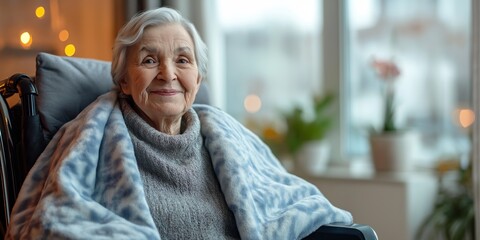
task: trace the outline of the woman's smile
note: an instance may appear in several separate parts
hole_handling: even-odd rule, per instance
[[[182,94],[183,92],[184,91],[173,89],[156,89],[158,90],[154,90],[150,91],[150,93],[162,96],[174,96],[178,94]]]

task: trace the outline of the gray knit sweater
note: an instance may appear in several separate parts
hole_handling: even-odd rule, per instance
[[[130,101],[126,99],[120,99],[120,103],[128,130],[132,139],[136,158],[144,186],[147,202],[156,225],[162,239],[238,239],[239,235],[233,213],[229,210],[217,179],[208,153],[203,144],[203,139],[200,133],[200,122],[195,111],[191,109],[182,117],[182,133],[178,135],[167,135],[156,130],[146,122],[132,109]]]

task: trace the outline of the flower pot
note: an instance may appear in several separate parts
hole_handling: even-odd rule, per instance
[[[327,168],[330,156],[330,144],[326,141],[313,141],[303,145],[297,153],[294,160],[295,161],[294,165],[295,171],[304,173],[310,175],[317,175],[325,171]]]
[[[399,132],[390,132],[374,134],[370,135],[370,147],[373,164],[376,171],[409,171],[413,170],[415,157],[418,146],[418,136],[415,132],[401,131]]]

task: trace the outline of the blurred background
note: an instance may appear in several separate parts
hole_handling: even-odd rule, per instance
[[[110,60],[113,40],[119,28],[138,11],[164,5],[177,8],[195,23],[210,50],[210,74],[208,80],[212,86],[214,103],[257,131],[267,125],[281,128],[278,115],[294,106],[311,104],[311,94],[335,93],[336,99],[337,129],[331,138],[335,142],[332,157],[340,162],[368,156],[367,130],[369,126],[378,124],[383,119],[381,82],[374,76],[374,69],[370,64],[373,58],[393,60],[401,70],[397,86],[398,107],[397,118],[401,127],[419,129],[422,133],[422,161],[432,161],[441,156],[462,154],[469,151],[469,124],[461,125],[462,112],[466,117],[471,109],[470,19],[470,0],[380,0],[334,1],[304,0],[300,1],[286,0],[239,1],[229,0],[177,1],[144,1],[85,0],[81,1],[57,0],[1,0],[0,8],[0,77],[5,78],[15,72],[34,74],[36,52],[43,51],[62,55]]]
[[[327,119],[322,120],[323,131],[321,138],[329,143],[328,165],[348,171],[324,171],[311,181],[327,189],[338,178],[375,184],[388,182],[405,184],[397,203],[402,206],[401,226],[395,223],[401,236],[389,237],[387,227],[361,214],[360,205],[350,204],[333,193],[331,197],[357,215],[384,235],[381,239],[414,239],[421,222],[433,208],[440,183],[439,169],[467,170],[471,161],[472,143],[472,126],[475,121],[472,90],[472,0],[310,0],[191,0],[81,0],[0,0],[0,79],[5,79],[16,72],[35,75],[35,57],[38,52],[49,52],[57,55],[111,60],[112,47],[117,31],[129,19],[139,11],[164,6],[175,8],[194,23],[209,48],[209,71],[207,79],[212,95],[212,104],[228,112],[269,144],[274,152],[289,167],[284,151],[294,147],[277,144],[289,143],[287,131],[296,113],[307,122],[318,115],[315,107],[322,97],[330,96],[324,107],[328,107]],[[385,174],[376,174],[372,164],[369,137],[373,129],[378,129],[385,119],[385,81],[395,81],[395,122],[398,128],[412,130],[417,134],[413,172],[427,172],[431,196],[426,203],[412,207],[420,196],[411,193],[424,191],[411,188],[414,177],[396,172]],[[399,71],[394,79],[382,79],[374,61],[392,62]],[[423,216],[412,213],[422,207]],[[383,185],[371,194],[379,194]]]

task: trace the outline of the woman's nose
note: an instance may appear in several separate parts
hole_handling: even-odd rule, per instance
[[[157,76],[157,79],[165,81],[171,81],[176,79],[175,68],[172,63],[164,62],[160,64],[159,64]]]

